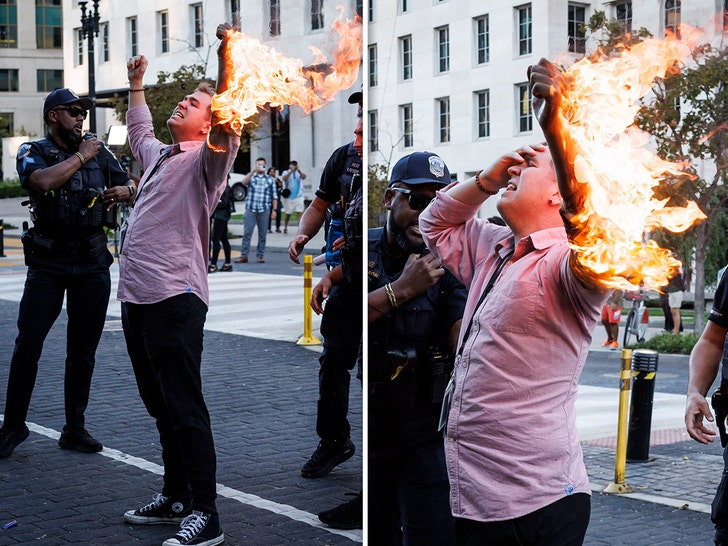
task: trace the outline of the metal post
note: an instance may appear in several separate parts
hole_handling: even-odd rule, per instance
[[[89,127],[91,133],[97,133],[96,126],[96,114],[95,103],[96,99],[95,78],[95,43],[94,38],[98,37],[99,25],[99,17],[98,6],[99,0],[93,0],[93,12],[89,9],[88,16],[86,7],[87,1],[80,1],[79,5],[82,11],[82,16],[81,20],[82,26],[82,36],[88,39],[88,96],[93,103],[90,109]]]
[[[298,339],[297,344],[302,345],[318,345],[322,342],[312,334],[313,329],[312,324],[312,310],[310,306],[310,302],[312,294],[312,279],[313,259],[311,255],[304,255],[304,334]]]
[[[4,220],[0,218],[0,257],[6,257],[5,253],[4,252]]]
[[[626,456],[629,463],[650,461],[649,454],[650,434],[655,382],[654,381],[658,364],[658,352],[653,350],[639,349],[633,352],[632,369],[633,383]]]
[[[615,466],[615,477],[614,482],[610,483],[603,491],[610,494],[629,493],[634,491],[625,481],[626,459],[627,427],[627,421],[629,405],[630,382],[631,376],[630,365],[632,358],[632,349],[623,349],[621,355],[620,388],[617,440]]]

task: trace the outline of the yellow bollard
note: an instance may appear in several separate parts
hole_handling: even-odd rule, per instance
[[[298,339],[297,344],[302,345],[318,345],[322,343],[319,339],[313,336],[312,314],[312,310],[310,306],[310,302],[312,294],[312,277],[313,259],[311,255],[304,255],[304,334]]]
[[[627,493],[632,493],[633,489],[625,481],[627,433],[631,371],[632,349],[622,349],[622,356],[620,376],[620,391],[618,425],[615,467],[615,480],[604,489],[604,493],[614,494]]]

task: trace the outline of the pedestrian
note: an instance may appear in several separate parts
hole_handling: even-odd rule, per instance
[[[689,364],[689,372],[685,418],[686,429],[690,437],[703,444],[713,443],[716,433],[715,428],[706,426],[704,419],[714,424],[717,419],[721,431],[721,441],[723,449],[724,470],[712,503],[711,518],[715,529],[714,544],[718,546],[728,545],[728,445],[725,440],[725,420],[728,415],[728,345],[728,279],[724,276],[718,284],[706,326],[691,352]],[[718,375],[720,366],[720,387],[713,406],[716,414],[714,419],[706,399],[708,391]]]
[[[223,272],[229,272],[233,270],[231,263],[231,246],[228,239],[228,224],[232,214],[235,210],[234,201],[232,197],[232,189],[228,183],[225,188],[216,207],[212,217],[212,251],[210,263],[208,267],[208,273],[212,273],[218,271],[217,265],[221,244],[224,252],[224,263],[220,269]],[[228,173],[228,182],[230,177]]]
[[[601,316],[601,320],[607,334],[607,338],[601,346],[616,350],[619,346],[619,325],[621,318],[624,297],[621,289],[614,289],[602,307]]]
[[[284,234],[288,234],[288,227],[291,216],[295,213],[298,221],[304,210],[303,181],[307,175],[299,169],[297,160],[289,162],[289,168],[282,173],[281,177],[284,184],[284,188],[282,193],[285,218],[284,223]]]
[[[681,265],[676,275],[671,278],[665,289],[668,300],[668,305],[673,326],[671,332],[676,335],[680,333],[683,329],[681,319],[680,310],[684,297],[684,292],[685,288],[683,270]]]
[[[275,216],[276,229],[276,233],[281,233],[282,204],[282,198],[281,194],[283,189],[283,184],[277,174],[278,170],[274,167],[270,167],[267,174],[275,179],[275,187],[276,209],[271,208],[268,225],[268,233],[273,233],[272,228],[272,224]],[[275,215],[272,213],[275,211]]]
[[[255,167],[243,178],[242,182],[248,189],[244,219],[244,231],[241,246],[241,255],[235,263],[247,263],[252,235],[257,226],[258,240],[256,251],[258,263],[264,263],[265,248],[266,244],[268,222],[270,217],[276,217],[277,200],[275,190],[275,178],[267,174],[266,159],[261,157],[255,160]]]
[[[207,273],[210,217],[226,186],[226,177],[231,168],[240,144],[240,137],[231,126],[215,120],[211,107],[213,94],[226,91],[226,40],[231,27],[228,23],[217,26],[216,35],[221,41],[218,51],[218,75],[216,91],[204,83],[180,101],[167,122],[173,144],[169,147],[154,137],[151,114],[146,104],[142,81],[149,62],[142,54],[128,60],[129,108],[126,121],[132,153],[145,170],[129,222],[120,258],[118,298],[121,302],[122,325],[140,396],[159,431],[164,471],[162,491],[147,505],[124,513],[125,522],[136,524],[180,524],[179,531],[163,546],[184,545],[210,546],[222,543],[224,538],[216,505],[216,457],[209,414],[203,395],[200,369],[203,346],[203,332],[209,300]]]
[[[607,295],[578,265],[567,240],[569,219],[581,211],[571,164],[566,161],[566,143],[560,135],[560,90],[564,87],[563,76],[551,62],[544,59],[528,70],[535,110],[549,146],[523,146],[497,160],[492,166],[437,193],[437,197],[420,216],[419,226],[429,250],[470,290],[463,325],[445,412],[445,452],[451,490],[450,505],[454,518],[455,542],[458,546],[482,544],[559,545],[582,544],[590,516],[590,488],[576,427],[575,404],[578,380],[588,354],[593,330]],[[496,206],[507,227],[498,226],[476,217],[484,201],[504,189]],[[394,287],[392,297],[398,302],[403,293]]]
[[[85,413],[88,403],[96,350],[104,327],[111,287],[109,267],[113,262],[104,228],[115,228],[115,203],[131,201],[136,189],[122,166],[105,146],[91,133],[83,134],[83,124],[93,103],[89,98],[80,98],[69,88],[52,91],[44,100],[43,115],[48,131],[45,139],[21,145],[17,155],[17,170],[22,186],[28,191],[33,227],[22,234],[27,275],[18,315],[18,332],[10,365],[3,425],[0,431],[0,458],[8,457],[30,434],[25,423],[38,369],[38,364],[46,337],[61,311],[65,294],[68,319],[64,390],[65,404],[65,424],[58,442],[61,448],[93,454],[104,447],[85,428]]]
[[[439,259],[428,252],[417,226],[419,214],[435,196],[435,192],[450,183],[450,173],[440,156],[427,152],[416,152],[401,158],[394,166],[384,198],[388,214],[385,226],[368,231],[368,436],[368,541],[376,545],[423,544],[451,545],[453,540],[453,521],[449,508],[449,488],[442,435],[438,431],[438,419],[467,297],[466,288],[450,272],[442,268]]]
[[[324,338],[323,351],[319,359],[319,398],[317,408],[316,431],[320,439],[318,446],[301,470],[301,476],[308,478],[318,478],[327,475],[333,468],[351,458],[355,452],[355,447],[350,437],[350,424],[347,419],[350,381],[350,372],[356,364],[362,335],[362,307],[361,276],[350,279],[343,278],[341,283],[333,284],[328,293],[320,329]],[[296,236],[289,244],[289,258],[299,264],[299,256],[308,242],[324,224],[329,206],[337,204],[342,218],[352,197],[352,182],[362,175],[362,120],[361,116],[362,92],[355,92],[348,98],[349,103],[359,105],[355,140],[335,150],[325,165],[319,187],[312,202],[301,217]]]

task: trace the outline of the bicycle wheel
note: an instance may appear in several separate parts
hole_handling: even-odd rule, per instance
[[[645,335],[648,327],[649,321],[649,312],[643,302],[638,309],[637,315],[639,318],[639,322],[637,325],[637,341],[641,343],[645,341]]]
[[[629,312],[626,322],[623,340],[623,347],[627,348],[631,340],[632,335],[637,331],[636,324],[637,316],[635,310],[631,309]]]

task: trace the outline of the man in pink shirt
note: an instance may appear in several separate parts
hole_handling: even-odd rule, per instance
[[[525,146],[500,158],[494,165],[473,177],[445,188],[420,216],[420,227],[429,248],[469,289],[455,366],[445,445],[457,545],[574,545],[583,543],[590,515],[590,489],[575,423],[575,404],[578,380],[589,350],[591,334],[607,294],[575,267],[565,228],[579,206],[563,142],[558,137],[555,115],[560,98],[561,76],[552,64],[544,60],[529,70],[534,105],[549,145]],[[499,226],[475,217],[483,201],[504,189],[497,206],[508,227]],[[479,301],[489,283],[495,283],[483,301]]]
[[[201,84],[196,91],[180,100],[167,123],[174,144],[169,147],[154,137],[151,115],[145,101],[142,81],[148,62],[143,55],[128,60],[130,95],[127,117],[128,131],[132,153],[146,171],[139,184],[135,206],[130,217],[121,252],[118,297],[122,304],[122,321],[127,345],[142,400],[159,430],[165,471],[163,491],[144,507],[124,513],[125,522],[136,524],[181,523],[180,531],[162,544],[166,546],[185,544],[208,546],[222,543],[224,539],[216,507],[216,458],[208,411],[202,394],[200,373],[204,326],[208,304],[207,266],[210,218],[226,185],[226,179],[239,147],[240,138],[228,125],[216,122],[211,108],[213,91],[209,85]],[[230,25],[218,25],[217,35],[222,41],[218,51],[219,72],[216,93],[226,89],[225,67],[226,33]]]

